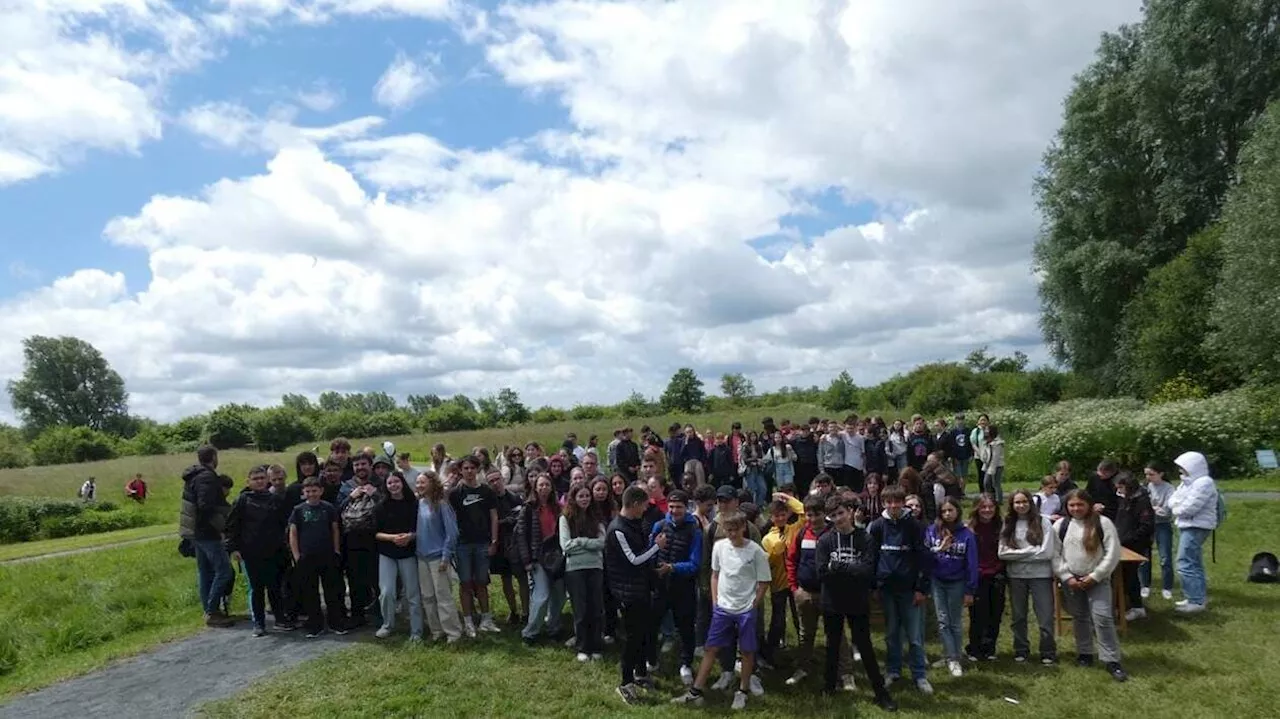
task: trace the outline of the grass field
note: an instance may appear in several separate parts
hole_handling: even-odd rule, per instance
[[[169,536],[177,537],[177,524],[146,526],[110,532],[12,544],[0,545],[0,562],[40,556],[83,549],[88,549],[140,540]]]
[[[1245,583],[1248,562],[1256,550],[1274,547],[1275,503],[1254,501],[1234,504],[1227,528],[1218,533],[1218,562],[1209,566],[1212,612],[1192,618],[1174,618],[1170,604],[1158,598],[1150,602],[1151,619],[1133,624],[1121,641],[1132,680],[1122,685],[1112,681],[1101,668],[1081,669],[1073,667],[1074,645],[1069,635],[1058,639],[1063,664],[1055,669],[1011,662],[1007,611],[1001,639],[1003,659],[983,664],[956,680],[934,669],[929,675],[938,693],[930,699],[906,689],[895,692],[905,717],[980,715],[1110,717],[1139,712],[1150,717],[1274,717],[1273,685],[1280,668],[1280,646],[1268,638],[1280,636],[1280,618],[1274,610],[1278,587]],[[241,695],[203,707],[204,715],[215,718],[272,717],[288,714],[321,717],[444,716],[657,717],[686,712],[665,702],[680,691],[670,666],[660,671],[659,691],[646,707],[624,707],[612,692],[617,682],[617,650],[602,663],[582,665],[564,648],[525,649],[511,630],[453,647],[408,647],[401,638],[355,646],[251,686]],[[864,680],[856,696],[819,697],[820,680],[812,676],[798,687],[784,687],[785,669],[765,674],[766,697],[750,702],[747,713],[762,716],[875,716]],[[728,714],[729,695],[709,693],[708,708],[690,713]],[[930,659],[937,657],[936,625],[929,619]],[[324,678],[322,683],[299,681],[299,677]],[[878,648],[883,648],[882,633],[874,631]]]

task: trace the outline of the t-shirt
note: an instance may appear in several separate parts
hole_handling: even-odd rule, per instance
[[[449,500],[457,519],[460,544],[489,544],[492,539],[490,528],[490,510],[497,510],[496,495],[487,483],[480,483],[473,487],[461,483],[449,493]]]
[[[729,539],[716,541],[712,554],[711,564],[712,572],[719,572],[717,606],[723,611],[734,614],[742,614],[750,610],[754,604],[758,583],[770,581],[772,577],[767,555],[759,544],[747,539],[742,547],[735,547]]]
[[[289,524],[296,527],[299,553],[303,557],[328,557],[334,554],[332,526],[336,523],[340,523],[340,515],[337,509],[331,504],[322,500],[315,505],[304,502],[296,506],[290,515]]]

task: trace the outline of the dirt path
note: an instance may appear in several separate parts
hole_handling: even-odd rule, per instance
[[[251,682],[350,644],[360,635],[341,637],[329,635],[311,641],[303,638],[301,631],[253,639],[246,621],[233,629],[211,630],[124,661],[85,676],[69,680],[0,705],[0,719],[42,719],[73,716],[110,717],[117,719],[171,719],[188,715],[202,703],[227,697],[245,689]]]
[[[175,540],[175,535],[166,534],[129,540],[108,544],[52,552],[36,555],[5,560],[0,560],[0,565],[9,565],[69,556],[122,547],[165,539]]]

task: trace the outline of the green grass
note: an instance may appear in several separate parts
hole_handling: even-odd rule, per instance
[[[0,545],[0,562],[76,550],[103,547],[126,542],[161,537],[168,535],[177,536],[177,524],[172,524],[146,526],[110,532],[4,545]]]
[[[194,561],[178,556],[175,543],[159,541],[36,562],[0,566],[0,666],[0,698],[31,690],[104,666],[111,661],[152,647],[161,642],[195,633],[203,627],[196,585]]]
[[[1157,598],[1150,603],[1151,619],[1133,624],[1121,641],[1132,681],[1116,684],[1099,668],[1084,670],[1073,667],[1074,645],[1070,636],[1059,637],[1060,656],[1066,660],[1058,669],[1016,665],[1011,659],[1007,611],[1001,638],[1004,658],[954,679],[934,669],[929,673],[938,694],[927,699],[908,689],[896,692],[904,716],[1062,716],[1066,704],[1071,716],[1107,718],[1138,710],[1149,716],[1261,718],[1275,714],[1267,698],[1280,671],[1280,646],[1269,638],[1280,635],[1280,620],[1274,612],[1275,587],[1245,583],[1248,562],[1255,551],[1273,546],[1276,504],[1254,501],[1234,504],[1228,526],[1218,535],[1218,562],[1209,566],[1212,612],[1192,618],[1174,619],[1169,603]],[[318,717],[441,716],[456,717],[527,716],[575,718],[589,716],[654,717],[685,713],[664,702],[680,690],[669,669],[661,674],[659,695],[644,707],[624,707],[612,692],[617,682],[616,650],[603,663],[582,665],[564,648],[524,649],[511,631],[453,647],[409,647],[399,640],[355,646],[254,684],[238,696],[202,707],[208,717],[275,717],[285,714]],[[784,687],[785,669],[765,675],[766,697],[750,702],[747,713],[759,716],[855,716],[850,696],[827,699],[818,696],[819,680],[812,676],[799,687]],[[729,696],[710,692],[706,713],[728,715]],[[868,707],[869,692],[859,672],[858,712],[879,713]],[[324,687],[342,687],[341,691],[320,691],[315,684],[298,680],[301,676],[324,677]],[[930,658],[937,657],[936,630],[929,626]],[[878,649],[883,649],[882,632],[874,630]],[[1019,700],[1018,707],[1004,702],[1004,696]]]

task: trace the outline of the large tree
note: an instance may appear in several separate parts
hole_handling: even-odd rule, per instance
[[[755,393],[754,384],[741,373],[727,373],[722,376],[720,383],[722,394],[733,403],[741,403],[751,398]]]
[[[127,396],[123,379],[110,366],[101,353],[89,343],[74,337],[46,337],[36,335],[23,340],[24,370],[21,378],[7,383],[12,405],[28,431],[34,434],[56,425],[80,426],[101,430],[116,426],[128,419]]]
[[[663,409],[669,412],[699,412],[705,407],[706,399],[702,383],[692,368],[681,368],[675,372],[660,399],[661,404]]]
[[[1280,0],[1150,0],[1142,22],[1103,36],[1095,61],[1079,75],[1065,105],[1063,126],[1046,154],[1035,192],[1045,225],[1035,248],[1036,267],[1041,273],[1042,329],[1056,356],[1109,387],[1119,386],[1125,373],[1116,350],[1125,309],[1149,272],[1179,255],[1191,237],[1215,219],[1231,179],[1238,152],[1254,121],[1280,87]]]

